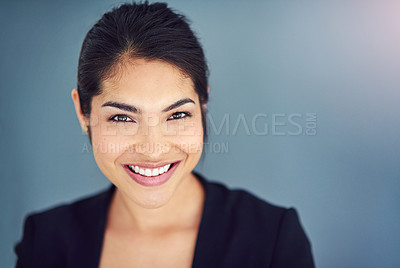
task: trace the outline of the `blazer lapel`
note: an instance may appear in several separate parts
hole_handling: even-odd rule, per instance
[[[79,237],[75,238],[78,242],[73,244],[74,248],[70,249],[73,252],[67,267],[72,267],[76,268],[80,267],[85,268],[97,268],[99,264],[105,231],[108,211],[115,188],[113,184],[107,191],[97,196],[84,204],[76,213],[82,214],[76,217],[80,219],[77,225],[78,233],[77,231]]]
[[[192,266],[193,268],[216,267],[222,267],[220,262],[223,260],[222,254],[223,255],[226,247],[222,241],[227,241],[223,236],[228,233],[223,230],[229,226],[221,226],[223,219],[226,214],[224,210],[224,195],[217,192],[223,190],[209,184],[200,174],[195,173],[204,187],[205,193],[205,198],[203,212],[198,234]]]

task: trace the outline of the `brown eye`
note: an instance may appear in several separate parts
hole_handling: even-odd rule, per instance
[[[129,117],[126,115],[116,115],[112,117],[111,116],[110,120],[116,122],[133,122],[133,120]]]
[[[177,113],[173,113],[168,119],[169,120],[182,119],[186,117],[190,117],[191,115],[190,113],[184,112],[175,112]]]

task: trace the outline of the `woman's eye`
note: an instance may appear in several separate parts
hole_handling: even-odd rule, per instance
[[[175,112],[177,113],[173,113],[168,119],[169,120],[181,119],[186,117],[190,117],[191,115],[190,113],[186,112]]]
[[[133,122],[133,120],[129,117],[126,115],[116,115],[110,118],[110,120],[114,122]]]

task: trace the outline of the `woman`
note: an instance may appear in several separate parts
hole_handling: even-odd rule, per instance
[[[126,4],[105,14],[88,33],[83,43],[78,65],[78,88],[72,91],[72,97],[81,127],[89,135],[95,159],[100,169],[113,184],[108,190],[95,196],[30,216],[26,219],[23,240],[15,247],[18,258],[17,267],[242,267],[314,267],[309,242],[301,227],[295,210],[275,207],[244,191],[232,191],[219,184],[211,183],[193,171],[201,156],[206,130],[205,114],[208,97],[207,68],[202,48],[183,17],[175,13],[162,3],[144,4]]]

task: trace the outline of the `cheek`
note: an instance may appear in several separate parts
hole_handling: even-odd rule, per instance
[[[119,135],[115,128],[110,127],[109,124],[103,124],[99,123],[91,128],[92,140],[93,153],[97,163],[100,165],[110,165],[126,150],[129,145],[123,138],[124,136]]]
[[[200,116],[199,119],[180,123],[180,125],[177,129],[176,133],[175,142],[180,149],[188,154],[201,154],[203,146],[203,129],[202,124]]]

